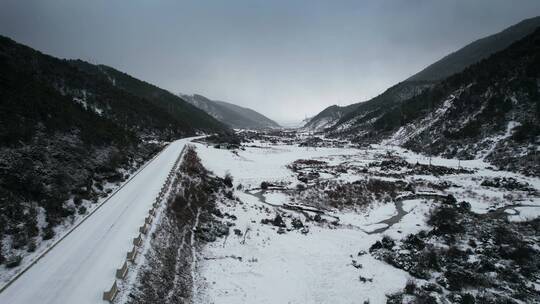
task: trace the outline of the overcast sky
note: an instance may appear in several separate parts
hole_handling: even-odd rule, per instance
[[[300,119],[317,113],[327,106],[334,104],[344,105],[369,99],[447,54],[479,38],[499,31],[526,18],[540,15],[540,0],[404,0],[400,1],[274,0],[217,1],[143,0],[0,0],[0,33],[49,54],[64,58],[79,58],[95,63],[106,64],[175,93],[198,93],[208,97],[250,107],[278,121]]]

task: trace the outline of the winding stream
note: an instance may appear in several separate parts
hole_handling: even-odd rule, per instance
[[[360,227],[352,225],[347,225],[361,230],[369,235],[383,233],[393,226],[401,221],[403,217],[410,213],[414,208],[407,212],[403,208],[403,202],[407,200],[422,198],[429,199],[440,199],[446,197],[442,195],[424,194],[412,194],[396,199],[393,203],[398,213],[388,218],[371,225],[384,224],[385,227],[378,228],[372,231],[367,231]],[[251,192],[254,190],[244,190],[245,193],[255,197],[262,203],[277,208],[281,208],[292,211],[299,212],[306,216],[308,215],[307,212],[312,212],[316,213],[337,219],[339,222],[339,217],[325,213],[324,211],[310,207],[310,209],[304,209],[300,206],[293,206],[285,204],[282,205],[269,203],[266,199],[265,194],[268,190],[260,190],[256,192]],[[498,208],[485,214],[481,214],[481,216],[492,217],[500,217],[504,216],[507,217],[511,215],[520,215],[519,211],[514,209],[515,214],[509,214],[504,211],[518,207],[533,207],[540,208],[540,206],[523,204],[513,204]],[[280,191],[287,191],[284,189],[280,189]]]

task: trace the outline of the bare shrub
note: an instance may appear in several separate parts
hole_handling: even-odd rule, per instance
[[[227,187],[232,188],[233,186],[233,178],[231,174],[229,173],[231,172],[226,172],[224,179],[224,182]]]

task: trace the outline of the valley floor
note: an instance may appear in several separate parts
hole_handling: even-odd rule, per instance
[[[232,228],[229,237],[204,245],[197,257],[194,299],[194,303],[364,303],[385,303],[389,294],[401,291],[411,278],[409,273],[371,255],[370,247],[385,236],[399,241],[430,227],[426,222],[435,206],[450,195],[458,201],[467,201],[475,214],[496,214],[515,222],[530,220],[540,215],[540,179],[495,170],[482,161],[461,161],[438,158],[430,159],[397,147],[373,146],[368,149],[344,148],[308,148],[290,144],[256,141],[243,149],[233,150],[217,149],[202,143],[195,144],[204,165],[218,176],[233,175],[236,200],[217,203],[224,219]]]
[[[180,140],[172,143],[91,216],[68,235],[0,294],[1,303],[102,303],[102,293],[116,281],[119,291],[112,303],[216,303],[470,303],[471,297],[482,303],[537,303],[540,296],[540,179],[494,169],[482,161],[463,161],[423,156],[398,147],[373,145],[366,149],[325,140],[316,147],[304,147],[302,134],[281,137],[255,135],[240,147],[225,149],[208,144],[202,138]],[[132,242],[154,202],[157,195],[159,206],[141,244],[134,247]],[[125,265],[127,272],[115,279],[129,249],[139,253]],[[179,153],[185,145],[189,146],[182,159]]]

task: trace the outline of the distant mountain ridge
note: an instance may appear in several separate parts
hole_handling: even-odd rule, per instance
[[[195,106],[204,111],[216,119],[233,128],[244,129],[257,129],[280,128],[279,124],[263,115],[251,109],[235,105],[227,102],[211,100],[201,95],[196,94],[192,95],[180,94],[180,97]]]
[[[478,40],[466,46],[436,62],[404,81],[393,86],[378,96],[365,102],[356,103],[346,106],[331,106],[325,109],[311,119],[304,127],[317,132],[327,131],[336,132],[345,131],[362,124],[367,124],[390,105],[396,104],[421,93],[450,75],[460,72],[467,67],[488,57],[492,54],[505,48],[533,32],[540,24],[540,17],[534,17],[520,22],[496,34]]]

